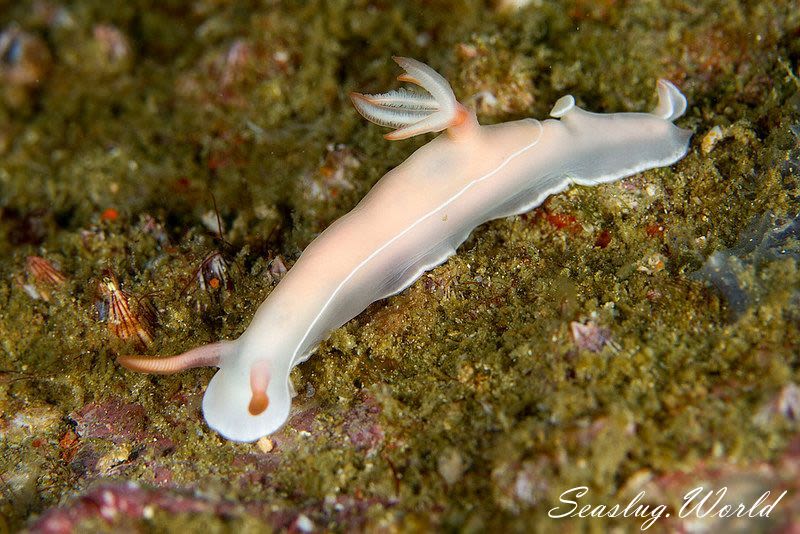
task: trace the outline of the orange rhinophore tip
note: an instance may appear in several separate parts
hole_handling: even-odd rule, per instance
[[[269,404],[269,399],[264,391],[254,391],[249,404],[248,409],[251,415],[255,416],[260,414],[264,412],[267,408]]]
[[[266,393],[270,377],[268,361],[261,361],[254,364],[250,370],[250,383],[252,395],[248,408],[249,413],[254,416],[259,415],[265,411],[269,404],[269,399]]]

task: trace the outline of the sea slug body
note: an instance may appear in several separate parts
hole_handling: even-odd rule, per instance
[[[675,85],[661,79],[657,84],[659,103],[652,113],[593,114],[577,107],[571,95],[558,99],[547,121],[531,119],[480,127],[474,114],[458,103],[448,82],[428,66],[412,59],[394,58],[405,71],[398,79],[422,86],[429,94],[402,89],[379,95],[351,94],[356,109],[371,122],[396,128],[387,139],[401,139],[423,133],[447,130],[383,177],[352,211],[336,221],[311,243],[257,311],[250,326],[237,340],[207,345],[170,358],[123,357],[119,362],[136,371],[167,373],[204,365],[220,367],[206,389],[202,408],[208,425],[230,440],[250,442],[276,431],[289,417],[292,393],[289,375],[292,368],[307,359],[321,340],[374,302],[404,290],[424,272],[446,261],[476,226],[493,219],[526,212],[572,184],[591,185],[613,181],[647,169],[671,164],[685,156],[692,133],[671,123],[685,112],[687,102]]]

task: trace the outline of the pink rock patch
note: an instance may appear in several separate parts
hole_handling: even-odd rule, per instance
[[[346,415],[344,426],[345,433],[357,450],[364,450],[368,454],[373,452],[378,449],[384,440],[384,432],[379,424],[378,419],[381,409],[376,399],[370,395],[363,395],[357,400],[355,405]]]
[[[76,432],[82,438],[94,438],[107,439],[117,443],[134,440],[140,440],[147,437],[147,418],[144,407],[138,404],[123,402],[120,398],[113,397],[103,402],[91,402],[76,412],[70,414],[70,418],[77,423]]]
[[[145,519],[156,510],[164,511],[171,514],[187,513],[208,513],[221,516],[233,515],[236,505],[226,502],[214,502],[203,498],[187,496],[171,491],[145,489],[132,482],[102,486],[92,490],[65,506],[49,510],[30,527],[29,531],[33,533],[58,534],[75,532],[82,522],[93,519],[101,519],[113,529],[115,525],[128,525],[131,519]]]

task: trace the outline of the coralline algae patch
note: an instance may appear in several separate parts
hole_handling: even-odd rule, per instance
[[[796,269],[800,254],[800,214],[789,217],[779,217],[771,213],[766,213],[751,222],[741,234],[736,244],[731,248],[717,251],[710,255],[700,269],[689,276],[693,279],[704,281],[716,288],[727,303],[730,319],[734,320],[740,316],[749,308],[757,305],[775,291],[784,292],[787,288],[781,284],[779,276],[769,276],[776,262],[789,262]],[[800,304],[800,287],[794,287],[791,291],[789,299],[796,304]]]

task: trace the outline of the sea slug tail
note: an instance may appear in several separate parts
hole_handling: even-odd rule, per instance
[[[652,113],[668,121],[673,121],[682,116],[687,108],[687,101],[685,97],[675,85],[669,81],[664,79],[659,79],[657,83],[657,91],[659,99],[657,106],[653,109]]]
[[[429,66],[411,58],[396,57],[392,58],[406,71],[397,80],[413,83],[425,89],[428,94],[403,89],[395,90],[381,94],[370,95],[353,92],[350,96],[356,110],[369,121],[384,126],[395,128],[394,132],[384,135],[387,140],[398,140],[429,132],[437,132],[447,129],[454,129],[467,123],[472,116],[470,112],[457,101],[450,85],[447,80]]]
[[[166,358],[138,356],[119,356],[116,361],[124,367],[137,372],[160,374],[171,374],[193,368],[211,366],[217,367],[225,354],[229,352],[233,342],[224,341],[200,346],[178,355]]]

